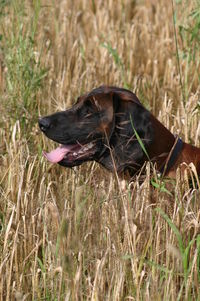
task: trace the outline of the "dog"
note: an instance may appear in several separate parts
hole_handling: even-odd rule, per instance
[[[144,107],[134,93],[126,89],[110,86],[101,86],[79,97],[74,105],[68,110],[55,113],[51,115],[39,118],[39,126],[42,132],[50,139],[60,144],[60,146],[49,153],[43,151],[43,154],[50,162],[59,164],[66,167],[74,167],[88,161],[96,161],[110,171],[122,176],[128,174],[131,178],[137,174],[146,161],[150,161],[163,176],[175,178],[176,170],[182,163],[188,164],[192,163],[195,165],[198,175],[200,175],[200,149],[182,141],[180,137],[176,137]],[[181,171],[186,167],[182,164]]]

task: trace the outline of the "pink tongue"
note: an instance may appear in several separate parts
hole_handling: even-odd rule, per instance
[[[47,159],[48,160],[53,163],[55,163],[60,162],[69,151],[74,148],[74,145],[69,145],[67,146],[61,146],[52,151],[48,153],[44,151],[43,150],[43,154]]]

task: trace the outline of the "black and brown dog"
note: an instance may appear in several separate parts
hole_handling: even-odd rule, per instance
[[[134,93],[125,89],[114,87],[102,86],[78,98],[77,102],[70,109],[47,116],[39,119],[39,125],[41,130],[50,139],[60,144],[60,146],[49,153],[44,152],[44,156],[51,162],[59,164],[66,167],[71,167],[79,165],[84,162],[94,160],[99,163],[112,172],[116,171],[120,174],[129,174],[131,177],[139,171],[145,162],[149,160],[156,165],[158,171],[169,177],[175,177],[175,173],[178,166],[184,162],[187,164],[193,162],[200,176],[200,149],[183,142],[180,138],[176,137],[151,114],[140,102]],[[183,164],[182,169],[185,168]]]

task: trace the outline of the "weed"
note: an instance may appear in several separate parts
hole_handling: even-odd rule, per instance
[[[34,121],[36,117],[35,115],[37,111],[37,94],[41,87],[42,81],[47,74],[47,70],[41,66],[40,53],[35,50],[35,38],[40,8],[40,1],[38,0],[33,2],[33,15],[30,21],[24,22],[26,13],[26,10],[24,1],[13,0],[12,3],[10,14],[12,14],[10,27],[9,30],[3,24],[2,29],[2,39],[1,44],[4,60],[6,71],[6,88],[8,96],[7,102],[7,106],[9,113],[15,120],[20,119],[21,124],[26,128],[27,124],[26,119],[31,120],[34,116]]]

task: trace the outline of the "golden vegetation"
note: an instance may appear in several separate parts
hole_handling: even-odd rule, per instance
[[[146,166],[146,177],[142,186],[138,181],[121,183],[95,163],[86,164],[73,170],[65,169],[47,162],[41,155],[42,150],[54,145],[38,131],[37,117],[70,106],[80,94],[102,84],[123,86],[135,91],[142,102],[175,134],[180,134],[184,140],[200,146],[199,140],[200,44],[199,36],[200,20],[199,1],[174,1],[174,12],[172,8],[172,1],[134,1],[130,0],[118,1],[71,0],[55,1],[42,0],[28,1],[13,0],[0,2],[0,89],[1,93],[0,120],[0,165],[0,300],[186,300],[199,300],[200,266],[200,208],[199,183],[194,168],[192,171],[192,184],[182,181],[177,171],[177,178],[169,194],[164,183],[158,186],[156,181],[151,183],[157,187],[152,199],[149,165]]]

